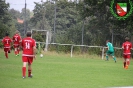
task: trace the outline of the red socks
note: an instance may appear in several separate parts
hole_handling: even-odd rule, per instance
[[[8,58],[8,53],[5,53],[6,58]]]
[[[17,55],[17,51],[15,51],[15,55]]]
[[[127,61],[126,65],[127,64],[129,67],[130,61]]]
[[[22,76],[25,77],[26,77],[26,67],[22,67]],[[31,70],[28,70],[28,77],[31,76]]]
[[[126,65],[126,62],[122,63],[124,64],[124,69]]]
[[[25,77],[26,75],[26,67],[22,67],[22,76]]]
[[[17,54],[19,54],[19,48],[17,51]]]
[[[32,76],[31,75],[31,70],[28,70],[28,77]]]

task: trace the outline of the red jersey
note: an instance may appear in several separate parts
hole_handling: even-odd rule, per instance
[[[12,45],[19,45],[21,40],[21,38],[19,34],[15,34],[12,39],[14,44]]]
[[[123,54],[126,55],[131,54],[130,50],[132,49],[132,43],[127,41],[123,43],[122,46],[123,50]]]
[[[3,38],[2,42],[4,46],[4,48],[10,48],[11,44],[12,41],[10,37],[7,36]]]
[[[36,47],[36,43],[35,40],[30,37],[25,37],[27,38],[22,39],[22,46],[23,52],[22,56],[28,56],[33,57],[34,56],[33,47]]]

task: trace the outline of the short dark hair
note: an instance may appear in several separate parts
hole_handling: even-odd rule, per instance
[[[27,37],[31,37],[31,32],[29,30],[26,35]]]
[[[5,33],[5,36],[9,36],[9,33]]]
[[[107,38],[106,42],[110,42],[109,38],[108,40]]]
[[[129,37],[127,37],[126,36],[125,41],[129,41]]]

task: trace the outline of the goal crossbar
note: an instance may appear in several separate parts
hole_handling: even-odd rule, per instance
[[[31,33],[34,31],[38,31],[36,32],[40,31],[38,32],[44,32],[42,31],[46,32],[46,37],[45,46],[44,50],[47,51],[48,49],[48,36],[49,38],[48,34],[49,36],[49,31],[47,30],[37,30],[33,29],[32,28]]]

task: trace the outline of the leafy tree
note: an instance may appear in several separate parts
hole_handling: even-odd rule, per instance
[[[52,3],[46,2],[45,5],[47,9],[46,10],[46,16],[45,14],[47,21],[48,19],[49,23],[53,30],[54,32],[54,26],[55,28],[55,34],[56,32],[55,36],[52,37],[55,37],[55,42],[66,43],[72,43],[72,38],[70,38],[69,34],[68,36],[68,31],[73,27],[75,26],[73,25],[76,25],[77,18],[75,17],[77,17],[76,4],[73,2],[69,2],[66,0],[61,0],[57,1],[55,3],[51,2]],[[54,25],[55,23],[55,27]]]
[[[112,40],[112,36],[114,37],[113,41],[114,45],[119,46],[121,46],[122,41],[123,43],[123,38],[126,36],[131,36],[132,32],[132,25],[133,27],[132,17],[133,15],[124,21],[120,21],[111,14],[110,7],[111,0],[108,1],[104,0],[78,0],[80,2],[77,2],[77,0],[74,1],[62,0],[53,0],[51,1],[43,2],[40,4],[35,2],[36,6],[34,10],[34,15],[32,19],[31,20],[32,23],[34,23],[36,29],[51,29],[51,27],[53,32],[55,27],[55,35],[56,36],[52,36],[56,38],[56,42],[63,43],[68,43],[81,44],[82,40],[83,42],[83,44],[90,45],[105,45],[106,38]],[[82,39],[83,37],[83,41]]]
[[[14,9],[9,9],[9,13],[10,13],[12,18],[15,19],[20,18],[21,13],[18,11]]]
[[[2,37],[6,35],[3,34],[6,34],[4,33],[8,31],[9,33],[10,31],[11,22],[10,24],[11,21],[11,17],[8,11],[9,6],[8,2],[6,5],[5,1],[1,0],[0,1],[0,34],[1,32],[0,38],[4,38]]]
[[[32,25],[30,21],[30,20],[33,15],[32,11],[31,13],[29,9],[26,9],[26,15],[25,14],[25,8],[22,8],[21,14],[19,11],[12,9],[9,10],[9,12],[11,15],[13,19],[13,23],[14,23],[16,27],[14,28],[17,30],[21,33],[22,36],[25,36],[24,30],[24,26],[26,23],[26,30],[27,28],[26,32],[27,31],[32,29]],[[18,22],[18,19],[22,20],[24,22],[20,23]],[[26,20],[25,21],[25,16],[26,16]]]
[[[51,30],[51,27],[50,27],[48,22],[45,16],[46,12],[46,8],[44,2],[43,2],[40,4],[36,2],[34,2],[35,4],[35,9],[33,10],[34,14],[31,20],[31,22],[32,22],[34,27],[36,28],[34,29],[47,30]]]
[[[26,15],[25,12],[25,8],[22,8],[22,10],[20,16],[21,19],[25,20],[25,16],[26,16],[26,20],[29,20],[30,18],[30,10],[28,9],[26,9]]]
[[[129,36],[130,32],[129,31],[131,27],[132,20],[131,19],[133,18],[129,17],[128,19],[122,21],[121,19],[121,21],[116,18],[111,14],[110,7],[111,0],[108,1],[104,0],[84,0],[84,1],[83,5],[85,10],[80,14],[84,17],[84,20],[85,18],[87,22],[88,20],[88,25],[86,25],[88,28],[84,30],[88,30],[86,31],[91,32],[92,36],[93,36],[90,42],[92,43],[90,44],[96,45],[94,44],[99,45],[104,45],[104,41],[107,39],[111,39],[110,40],[112,39],[111,35],[112,36],[114,37],[113,41],[115,46],[121,46],[122,40],[123,40],[125,36]],[[89,20],[87,19],[88,17],[89,19]],[[98,34],[101,33],[100,35]]]

